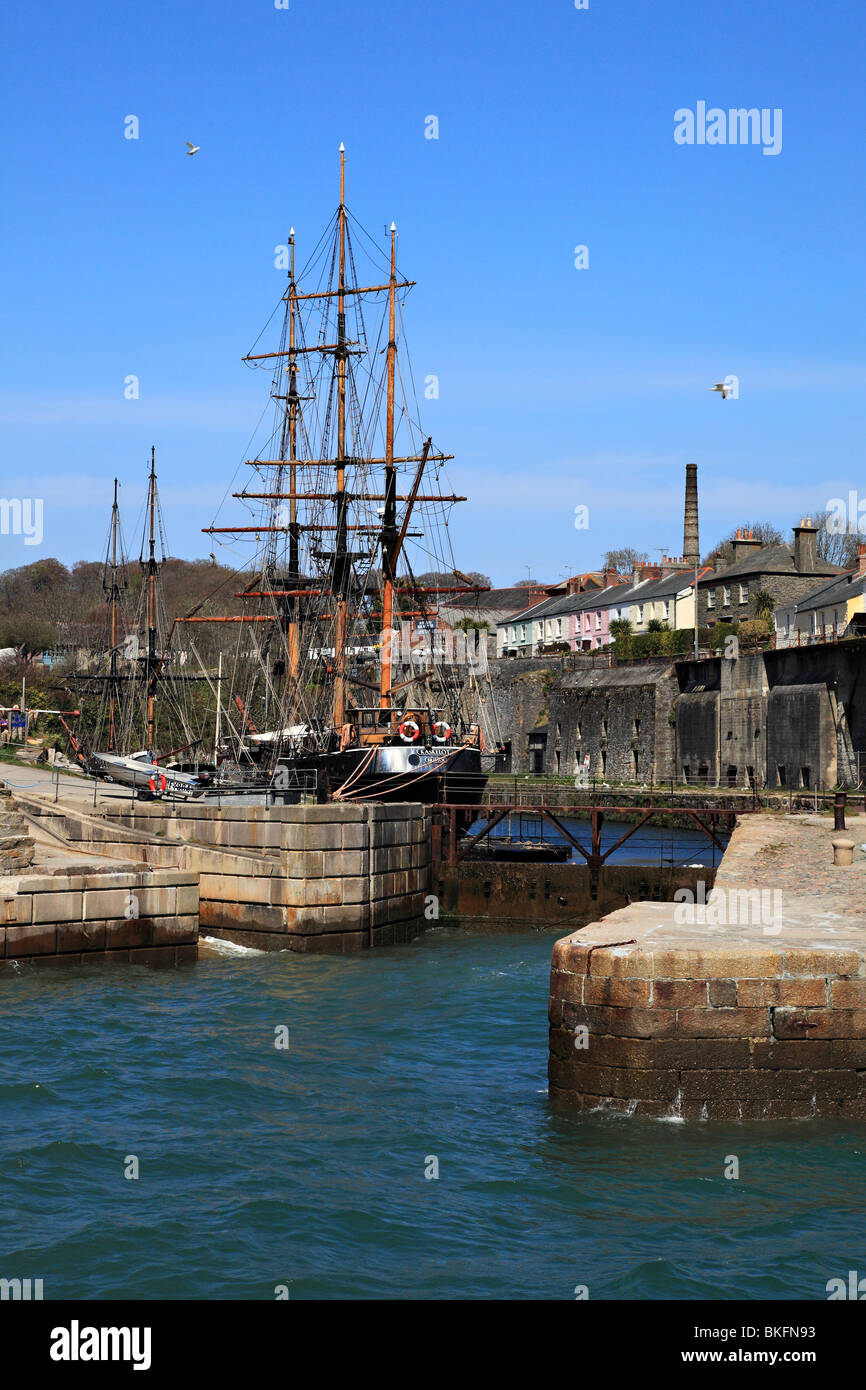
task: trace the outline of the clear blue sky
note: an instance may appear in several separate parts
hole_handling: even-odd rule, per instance
[[[684,463],[699,463],[703,547],[746,519],[770,518],[785,527],[852,487],[865,494],[866,356],[864,349],[864,6],[851,0],[729,0],[723,6],[686,0],[592,0],[583,12],[570,0],[292,0],[287,11],[266,0],[140,0],[137,4],[47,0],[4,16],[3,339],[0,378],[4,449],[2,495],[45,498],[44,545],[0,535],[0,568],[54,554],[66,562],[101,554],[113,477],[121,477],[128,530],[134,529],[150,443],[156,442],[170,551],[193,558],[212,548],[199,529],[211,521],[257,422],[268,381],[240,363],[284,286],[272,252],[294,224],[302,260],[337,204],[337,145],[347,143],[349,207],[376,237],[397,220],[402,270],[417,280],[406,319],[416,378],[439,375],[441,398],[424,404],[424,424],[454,459],[449,480],[470,498],[452,521],[457,563],[507,582],[592,568],[608,545],[681,550]],[[677,146],[673,112],[699,103],[783,109],[783,149],[774,157],[753,146]],[[734,373],[741,397],[724,401],[707,387]],[[590,506],[590,529],[574,530],[575,505]],[[140,400],[123,399],[126,375],[140,377]],[[123,139],[126,115],[139,116],[140,140]],[[575,245],[589,246],[589,270],[574,269]],[[440,139],[424,139],[425,116],[439,118]]]

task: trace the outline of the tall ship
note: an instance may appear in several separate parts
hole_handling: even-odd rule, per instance
[[[229,634],[216,683],[216,750],[222,778],[255,770],[272,788],[291,794],[314,783],[319,795],[348,800],[368,798],[475,804],[487,783],[483,760],[491,755],[493,706],[487,677],[486,632],[455,630],[438,617],[442,601],[471,605],[484,584],[455,568],[448,526],[452,507],[466,499],[446,490],[445,465],[453,456],[439,452],[421,427],[403,328],[403,308],[414,283],[398,272],[396,226],[390,227],[389,250],[383,254],[346,207],[346,151],[340,146],[340,203],[306,264],[297,273],[294,229],[284,249],[288,283],[268,324],[243,360],[270,377],[267,429],[255,457],[242,461],[244,485],[230,495],[243,516],[218,516],[204,532],[239,576],[240,613],[186,616],[178,624],[221,623]]]
[[[184,667],[189,654],[172,643],[178,624],[169,622],[162,580],[166,560],[163,521],[158,497],[155,452],[152,448],[147,483],[139,560],[133,564],[126,555],[118,502],[118,482],[115,478],[110,526],[102,572],[102,587],[107,621],[98,646],[100,653],[93,666],[67,674],[81,708],[76,730],[61,717],[73,759],[90,775],[131,786],[145,795],[200,796],[213,784],[209,710],[196,691],[207,687],[209,676]]]

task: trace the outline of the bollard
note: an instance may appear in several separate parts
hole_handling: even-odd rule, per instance
[[[834,866],[841,867],[847,867],[853,865],[853,859],[854,841],[846,837],[833,837],[832,842],[834,854]]]
[[[843,790],[835,792],[834,801],[834,831],[846,830],[845,815],[847,800],[847,792]]]

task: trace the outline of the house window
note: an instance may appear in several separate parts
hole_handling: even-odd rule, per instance
[[[644,621],[644,604],[640,604],[636,607],[638,608],[638,622],[641,623]]]
[[[739,586],[739,600],[740,604],[744,604],[748,602],[749,593],[748,586],[741,583]]]
[[[731,589],[727,586],[723,586],[723,607],[729,607],[731,603]]]
[[[510,626],[508,630],[508,641],[513,643],[515,636],[515,630],[513,626]]]
[[[716,604],[716,589],[709,589],[707,592],[707,606],[711,609],[715,608]]]
[[[664,613],[663,615],[665,621],[669,620],[670,614],[670,600],[665,600],[663,605],[664,609]]]
[[[596,631],[600,630],[602,626],[602,621],[601,612],[597,611],[595,616],[596,618]]]
[[[562,620],[561,618],[557,620],[557,635],[560,636],[562,635]]]

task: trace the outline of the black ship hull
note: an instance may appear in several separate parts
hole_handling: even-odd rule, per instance
[[[316,773],[318,795],[342,801],[382,800],[470,806],[480,803],[488,778],[481,765],[481,754],[477,748],[430,746],[394,745],[390,746],[354,747],[335,752],[304,755],[291,759],[280,759],[274,774],[274,786],[279,786],[281,768],[290,773]]]

